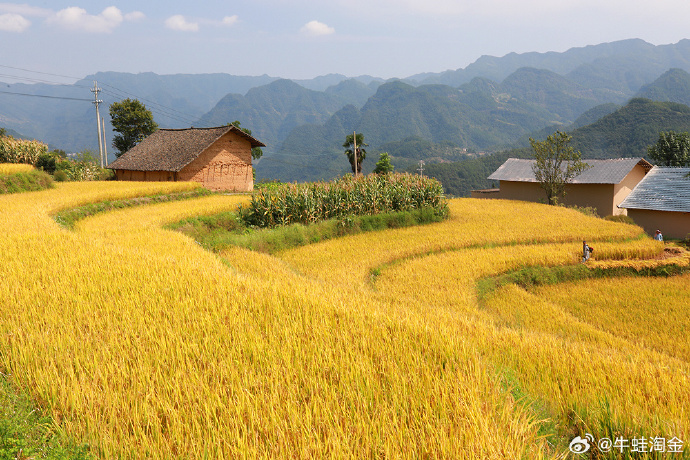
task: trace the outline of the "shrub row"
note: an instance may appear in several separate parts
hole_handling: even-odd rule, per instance
[[[477,281],[477,289],[479,301],[483,302],[487,295],[507,284],[515,284],[525,289],[546,285],[600,278],[629,277],[635,276],[646,277],[665,277],[681,275],[690,272],[690,266],[674,264],[644,267],[624,266],[619,267],[603,268],[598,267],[592,268],[582,264],[550,267],[540,266],[525,267],[498,275],[482,278]]]
[[[265,253],[275,253],[279,251],[343,236],[387,229],[408,227],[442,221],[447,215],[435,208],[426,207],[414,210],[378,214],[374,215],[350,216],[340,219],[325,220],[311,225],[296,224],[272,228],[250,230],[246,228],[232,211],[209,216],[196,216],[168,225],[167,228],[179,231],[191,237],[207,249],[218,252],[232,246],[238,246]]]
[[[348,175],[334,181],[297,184],[289,184],[255,193],[247,206],[240,207],[239,216],[246,225],[257,227],[271,227],[296,223],[310,224],[318,221],[355,215],[371,215],[380,213],[405,211],[427,207],[434,208],[445,214],[447,206],[441,185],[437,180],[409,174],[391,174],[377,175],[374,174],[357,178]]]

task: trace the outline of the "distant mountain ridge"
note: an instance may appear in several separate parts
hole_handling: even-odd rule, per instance
[[[621,90],[626,86],[628,91],[636,91],[644,82],[638,84],[639,78],[627,79],[609,79],[601,69],[611,69],[618,66],[626,71],[631,69],[635,75],[644,75],[642,79],[649,81],[670,68],[679,68],[690,71],[690,39],[684,39],[675,44],[663,45],[654,45],[639,39],[630,39],[572,48],[564,52],[546,52],[510,53],[502,57],[482,56],[473,63],[462,69],[452,70],[440,73],[429,73],[414,75],[407,79],[420,84],[442,84],[457,86],[470,81],[475,77],[484,77],[496,81],[501,81],[520,68],[525,67],[539,68],[570,77],[574,82],[590,87],[592,80],[607,81],[614,88]],[[616,72],[611,77],[619,77],[621,72]],[[617,80],[624,85],[613,84]],[[637,63],[645,69],[636,68]]]
[[[92,93],[88,90],[96,79],[103,88],[101,114],[107,119],[107,105],[127,97],[139,98],[154,112],[154,117],[161,127],[177,127],[219,125],[238,120],[266,144],[265,157],[257,166],[258,177],[298,178],[292,172],[299,171],[304,179],[338,174],[347,170],[340,147],[345,134],[353,130],[364,132],[373,152],[384,145],[405,151],[404,140],[410,138],[432,143],[428,154],[441,158],[464,149],[468,151],[505,148],[541,129],[593,122],[642,91],[657,91],[644,97],[680,99],[685,89],[676,89],[683,79],[677,73],[667,76],[666,90],[654,82],[671,69],[690,72],[690,40],[682,40],[676,44],[656,46],[636,39],[569,49],[564,52],[509,54],[502,57],[484,56],[465,68],[436,74],[421,74],[403,79],[387,80],[365,75],[353,78],[332,74],[305,80],[290,81],[270,76],[235,76],[224,74],[178,75],[134,74],[103,72],[87,77],[73,85],[11,84],[7,91],[79,100],[55,99],[0,95],[0,125],[70,151],[96,147]],[[107,126],[108,138],[112,137],[111,127]]]

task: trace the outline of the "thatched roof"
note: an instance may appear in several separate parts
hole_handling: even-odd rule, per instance
[[[581,160],[591,166],[573,179],[570,183],[575,184],[619,184],[632,170],[638,164],[648,170],[652,168],[652,164],[641,158],[623,158],[619,159],[597,160],[587,159]],[[527,159],[519,159],[510,158],[487,178],[493,180],[524,182],[537,182],[532,168],[536,161]]]
[[[249,141],[252,147],[264,147],[264,144],[235,126],[224,126],[211,128],[167,129],[159,129],[110,164],[107,168],[116,170],[153,171],[180,171],[199,156],[207,148],[226,133],[231,132]]]

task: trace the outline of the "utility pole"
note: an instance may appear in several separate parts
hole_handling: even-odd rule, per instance
[[[357,178],[358,174],[357,150],[356,134],[355,130],[354,132],[353,130],[353,140],[354,146],[353,144],[354,164],[354,177]]]
[[[425,163],[424,160],[420,160],[419,165],[419,173],[423,178],[423,172],[424,168],[423,168]]]
[[[94,93],[95,100],[91,103],[95,104],[97,115],[98,142],[100,162],[100,166],[104,168],[103,148],[102,144],[101,119],[99,112],[99,106],[103,101],[98,99],[98,95],[101,90],[97,85],[97,81],[94,81],[94,88],[90,91]]]
[[[102,135],[102,140],[103,154],[104,162],[103,167],[107,166],[107,154],[105,126],[104,121],[104,117],[101,117]]]

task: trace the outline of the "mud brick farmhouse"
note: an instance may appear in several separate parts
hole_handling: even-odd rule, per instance
[[[146,181],[195,181],[212,190],[249,191],[253,190],[252,148],[266,146],[234,125],[213,128],[159,129],[107,166],[115,172],[117,180]]]

